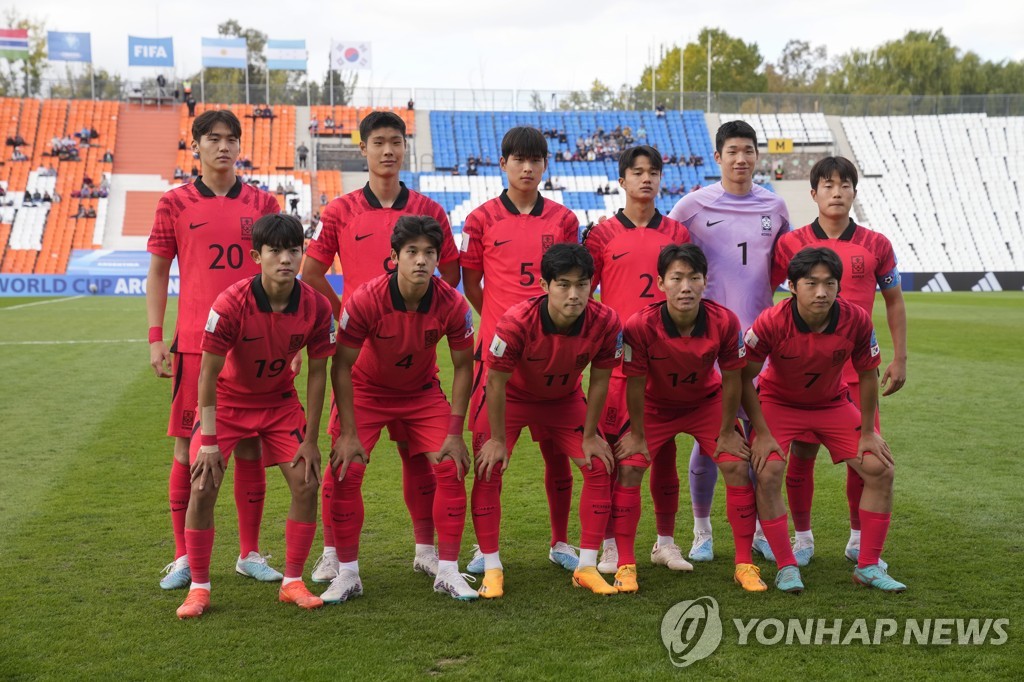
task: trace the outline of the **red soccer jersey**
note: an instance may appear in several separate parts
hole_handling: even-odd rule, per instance
[[[812,224],[783,235],[779,240],[774,256],[772,281],[779,284],[786,279],[786,271],[793,256],[806,247],[829,247],[838,254],[843,264],[843,272],[840,295],[872,315],[875,298],[876,286],[883,291],[900,286],[901,280],[896,258],[891,243],[884,235],[856,224],[851,220],[846,230],[836,239],[830,239],[821,228],[817,219]],[[848,363],[843,378],[849,383],[856,383],[857,371]]]
[[[323,211],[320,222],[307,248],[307,256],[327,266],[333,263],[335,255],[339,256],[344,278],[342,297],[343,306],[359,286],[384,273],[394,273],[395,267],[390,258],[392,229],[402,215],[424,215],[434,218],[441,226],[444,235],[438,264],[445,264],[457,261],[459,257],[447,216],[443,208],[431,199],[409,189],[402,183],[398,197],[390,208],[384,208],[367,183],[364,187],[333,200]]]
[[[346,303],[341,316],[338,344],[362,349],[352,371],[353,385],[359,398],[380,398],[412,397],[427,391],[440,390],[437,375],[436,346],[442,336],[447,336],[450,349],[457,350],[471,349],[473,341],[473,318],[467,302],[457,290],[438,278],[431,278],[428,290],[416,311],[408,311],[398,287],[397,275],[379,275],[358,288]]]
[[[849,358],[857,372],[877,368],[880,363],[879,350],[870,316],[858,306],[839,297],[831,308],[828,325],[822,333],[813,332],[798,314],[796,298],[792,297],[762,312],[745,335],[748,361],[761,363],[770,357],[770,362],[761,375],[759,385],[760,400],[803,408],[826,407],[847,396],[848,386],[843,377],[843,367]]]
[[[634,314],[627,322],[623,331],[624,349],[623,371],[626,376],[647,376],[646,401],[655,407],[686,408],[699,406],[721,389],[721,376],[715,366],[716,361],[723,370],[736,370],[745,366],[745,349],[738,317],[725,307],[706,299],[701,301],[695,324],[690,336],[681,336],[664,303],[651,304]]]
[[[550,317],[547,296],[539,296],[522,302],[509,309],[499,321],[493,339],[486,352],[486,362],[489,369],[512,374],[507,386],[507,398],[521,401],[556,400],[570,395],[580,388],[582,371],[590,364],[599,369],[610,369],[619,364],[622,353],[622,334],[618,315],[609,307],[589,298],[583,313],[567,333],[559,333]]]
[[[291,362],[297,352],[306,346],[309,358],[328,358],[335,353],[335,337],[332,312],[329,301],[310,286],[296,280],[288,305],[282,312],[273,312],[261,280],[261,276],[257,276],[237,282],[219,295],[210,310],[203,337],[202,350],[228,358],[217,382],[217,403],[226,406],[248,408],[265,408],[298,401],[293,382],[295,376],[291,369]]]
[[[147,249],[152,254],[170,259],[177,257],[180,283],[175,339],[172,350],[185,353],[200,353],[203,339],[203,328],[212,304],[220,293],[239,280],[260,273],[260,268],[249,256],[253,223],[264,215],[279,213],[281,208],[273,195],[243,183],[238,179],[225,197],[216,196],[198,177],[193,184],[183,185],[165,193],[159,201]]]
[[[462,267],[480,271],[484,273],[483,303],[478,344],[481,350],[489,346],[498,321],[508,309],[528,298],[544,294],[540,282],[540,262],[543,255],[554,243],[579,241],[579,223],[574,213],[562,205],[539,196],[531,214],[522,215],[509,198],[505,190],[500,196],[486,202],[472,211],[465,219],[460,260]]]

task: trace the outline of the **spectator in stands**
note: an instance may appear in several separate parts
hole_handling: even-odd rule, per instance
[[[544,181],[543,189],[548,191],[553,190],[553,183],[551,178],[549,178]]]
[[[185,139],[181,138],[178,142],[178,150],[185,150],[187,149],[187,145]]]
[[[90,140],[99,138],[99,133],[94,127],[89,129],[89,138]]]
[[[664,118],[666,114],[666,109],[664,103],[658,103],[655,108],[655,113],[657,118]]]
[[[270,105],[264,103],[263,108],[263,116],[266,118],[272,119],[275,117],[272,109]]]
[[[467,176],[474,176],[478,175],[478,167],[477,160],[474,156],[470,156],[467,161]]]
[[[84,218],[96,218],[97,214],[95,209],[91,207],[90,207],[86,209]]]
[[[176,167],[174,172],[174,176],[173,176],[175,180],[181,180],[185,178],[185,173],[180,167]]]
[[[32,193],[32,201],[35,203],[39,203],[42,201],[42,197],[41,193],[37,190],[36,191]]]
[[[785,170],[781,161],[776,164],[774,171],[774,177],[776,181],[780,181],[784,178]]]
[[[291,209],[291,214],[298,216],[298,206],[301,199],[296,195],[291,198],[289,202]]]
[[[264,110],[262,105],[257,105],[253,110],[253,115],[252,113],[253,118],[264,118]]]
[[[596,190],[596,194],[599,195],[605,195],[605,191],[604,187],[599,185]]]
[[[459,166],[457,163],[451,170],[451,174],[452,176],[456,176],[460,175],[460,171]]]
[[[483,165],[486,166],[493,166],[494,164],[490,156],[488,155],[484,157]]]
[[[190,173],[191,178],[194,179],[198,177],[199,173],[197,166],[193,163]]]
[[[319,129],[319,123],[318,119],[314,116],[312,116],[309,123],[308,128],[311,134],[315,136]]]
[[[112,151],[108,149],[103,156],[101,162],[106,163],[113,163],[114,157]]]
[[[552,176],[551,180],[554,190],[565,190],[566,188],[559,180],[556,176]]]
[[[61,195],[55,190],[54,191],[52,195],[52,203],[59,203],[62,199]]]
[[[14,136],[8,136],[6,139],[6,145],[9,146],[16,147],[25,145],[26,143],[23,137],[19,134],[15,134]]]
[[[690,192],[693,192],[698,190],[702,188],[702,184],[698,182],[691,188]]]
[[[564,128],[558,130],[558,140],[560,143],[567,144],[567,134]]]
[[[196,101],[189,91],[186,99],[186,103],[188,110],[188,116],[191,118],[195,116]]]
[[[42,202],[45,203],[52,203],[52,198],[49,192],[44,192],[42,196]]]
[[[325,130],[333,130],[335,127],[335,122],[332,115],[328,115],[324,121],[324,126]]]
[[[637,128],[636,135],[637,140],[645,140],[647,136],[647,132],[645,127],[642,125]]]
[[[410,98],[407,103],[407,108],[410,112],[414,110],[414,99]]]
[[[274,193],[282,195],[285,194],[285,191],[283,183],[279,182]]]
[[[83,204],[79,201],[77,213],[74,217],[76,218],[82,218],[86,217],[86,210]]]
[[[109,192],[110,186],[110,182],[109,175],[105,173],[102,177],[99,187],[101,191],[105,192]]]
[[[17,147],[14,147],[12,154],[12,161],[27,161],[28,157]]]
[[[308,147],[303,143],[296,149],[298,156],[299,168],[305,169],[306,167],[307,158],[309,151]]]
[[[604,195],[617,195],[619,192],[618,187],[612,188],[610,184],[606,184],[604,190]]]
[[[284,190],[286,194],[296,194],[295,189],[293,184],[290,179],[285,186]]]
[[[323,191],[320,196],[320,202],[321,206],[325,206],[328,204],[329,200],[327,194]]]

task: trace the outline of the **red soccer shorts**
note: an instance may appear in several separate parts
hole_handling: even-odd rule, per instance
[[[256,437],[261,438],[262,460],[265,467],[290,463],[303,439],[306,427],[306,418],[303,408],[297,401],[270,408],[245,408],[218,406],[217,411],[217,436],[219,448],[227,461],[240,440]],[[199,452],[201,428],[197,426],[190,445],[190,462],[194,463]]]
[[[860,387],[859,383],[851,383],[849,386],[849,396],[859,411],[861,406]],[[807,431],[795,440],[808,443],[817,444],[820,442],[811,431]],[[874,425],[876,432],[881,433],[880,424],[880,412],[879,407],[876,407]]]
[[[476,432],[475,421],[483,413],[486,421],[486,407],[484,403],[485,389],[487,377],[486,369],[483,364],[478,362],[477,377],[474,383],[475,388],[471,395],[469,410],[468,427],[472,432]],[[528,424],[533,441],[538,442],[549,440],[550,436],[543,427],[535,424]]]
[[[579,391],[565,398],[551,401],[523,402],[510,399],[506,401],[506,440],[508,452],[511,453],[524,427],[529,427],[543,433],[545,437],[553,441],[558,451],[574,459],[582,459],[582,439],[587,406],[582,392]],[[490,438],[491,432],[486,406],[484,404],[476,418],[473,430],[473,446],[474,454],[478,453],[483,444]]]
[[[191,438],[193,430],[198,419],[198,383],[200,372],[201,354],[193,353],[174,353],[172,357],[172,396],[167,435],[174,437]]]
[[[379,439],[382,428],[387,426],[394,437],[397,425],[402,432],[402,440],[408,443],[408,452],[413,455],[438,452],[446,439],[451,407],[441,392],[413,398],[408,397],[360,399],[357,394],[354,409],[358,436],[368,456]]]
[[[766,402],[762,402],[762,412],[772,434],[784,452],[788,452],[793,440],[802,439],[807,435],[811,436],[811,442],[822,443],[829,451],[834,464],[856,457],[861,433],[861,412],[852,401],[843,400],[834,406],[818,409],[806,409]]]
[[[626,399],[627,378],[623,376],[617,376],[613,374],[610,379],[608,391],[604,409],[600,421],[600,431],[612,440],[619,440],[629,429],[629,417]]]
[[[331,408],[329,420],[328,432],[331,436],[332,445],[340,435],[340,422],[332,390],[331,397]],[[389,435],[391,440],[397,442],[406,442],[408,438],[403,426],[400,422],[394,422],[387,425]]]

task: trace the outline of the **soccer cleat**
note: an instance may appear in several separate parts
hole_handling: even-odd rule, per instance
[[[160,587],[165,590],[181,589],[187,587],[191,584],[191,571],[186,554],[166,566],[162,572],[166,574],[160,581]]]
[[[763,534],[755,534],[752,545],[752,549],[763,556],[768,561],[775,562],[775,556],[766,538]]]
[[[856,568],[853,573],[853,579],[854,583],[888,592],[898,593],[906,590],[907,586],[894,579],[890,576],[877,564],[861,568]]]
[[[431,547],[416,551],[413,563],[413,570],[416,572],[422,572],[431,577],[436,577],[438,569],[438,557],[435,547]]]
[[[337,557],[322,554],[317,560],[313,567],[311,576],[314,583],[329,583],[337,576],[339,565]]]
[[[807,541],[795,540],[793,547],[793,552],[799,567],[803,567],[807,566],[814,554],[814,545],[813,541]]]
[[[559,542],[550,548],[549,553],[549,560],[553,563],[560,566],[566,570],[575,571],[578,566],[579,561],[575,547],[563,542]]]
[[[243,560],[240,556],[236,562],[236,573],[246,577],[250,577],[261,582],[278,582],[283,579],[283,575],[279,572],[268,565],[267,559],[270,555],[264,556],[252,550]]]
[[[605,545],[602,551],[600,559],[597,565],[597,569],[600,573],[609,574],[613,574],[617,572],[618,564],[618,554],[616,545]]]
[[[332,604],[341,603],[353,598],[363,595],[363,588],[359,574],[354,571],[346,569],[341,569],[336,577],[332,580],[330,585],[320,596],[324,603]]]
[[[655,544],[651,552],[651,564],[665,566],[674,571],[693,571],[693,565],[688,561],[682,557],[681,549],[678,545],[674,544],[662,546]],[[708,541],[710,544],[710,537]]]
[[[480,597],[489,599],[502,597],[504,593],[503,588],[503,569],[485,569],[481,589],[477,592]]]
[[[734,581],[740,585],[744,590],[752,592],[762,592],[767,590],[767,586],[760,577],[760,571],[759,567],[753,564],[741,563],[736,565],[734,576]]]
[[[615,586],[609,585],[594,565],[582,568],[578,568],[573,574],[572,579],[572,584],[576,587],[586,588],[599,595],[613,595],[619,593]]]
[[[476,576],[460,573],[457,568],[449,568],[439,571],[434,581],[433,588],[435,592],[449,595],[456,600],[469,601],[477,599],[479,595],[477,591],[468,584],[467,580],[475,582]]]
[[[859,545],[848,544],[845,551],[845,557],[850,561],[856,564],[859,559]],[[882,570],[887,572],[888,568],[887,562],[883,559],[879,558],[878,565]]]
[[[706,531],[699,531],[695,533],[693,544],[688,555],[692,561],[701,562],[707,562],[712,561],[714,557],[713,550],[713,541],[712,534]]]
[[[310,592],[302,581],[300,580],[282,586],[279,591],[279,601],[286,603],[293,603],[304,609],[313,609],[318,608],[324,605],[324,601],[320,598]]]
[[[177,609],[176,614],[179,619],[196,618],[202,615],[210,604],[210,590],[199,588],[189,589],[187,597],[181,606]]]
[[[480,550],[478,545],[473,545],[474,553],[466,568],[467,572],[477,575],[483,574],[485,571],[485,562],[483,554]]]
[[[804,585],[801,578],[799,570],[796,566],[791,565],[783,567],[779,570],[775,578],[775,585],[779,590],[793,594],[800,594],[804,589]]]
[[[634,593],[638,591],[637,574],[636,564],[629,564],[619,567],[615,575],[614,584],[614,588],[621,593]]]

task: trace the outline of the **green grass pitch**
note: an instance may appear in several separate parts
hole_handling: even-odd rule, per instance
[[[412,535],[402,498],[398,457],[386,439],[377,446],[364,487],[367,508],[361,562],[366,595],[350,603],[309,613],[276,601],[276,587],[235,576],[236,530],[229,472],[217,512],[218,532],[212,564],[213,608],[199,621],[179,622],[173,613],[186,593],[159,590],[159,571],[174,554],[166,496],[170,443],[165,434],[169,384],[154,378],[148,366],[143,299],[83,298],[67,300],[0,299],[0,572],[0,679],[235,679],[407,678],[426,675],[462,679],[563,679],[668,678],[687,673],[736,679],[1019,678],[1024,592],[1018,572],[1024,558],[1024,517],[1019,414],[1023,374],[1024,298],[1020,293],[908,294],[910,362],[907,388],[882,402],[884,430],[898,460],[894,520],[885,555],[894,576],[910,585],[904,595],[888,596],[851,585],[851,565],[843,559],[847,520],[843,469],[819,458],[814,515],[817,556],[803,573],[808,590],[801,596],[743,593],[732,581],[732,542],[720,483],[713,512],[717,557],[686,575],[650,567],[645,552],[655,533],[647,490],[638,544],[641,593],[602,598],[571,588],[568,574],[546,560],[548,529],[541,460],[529,438],[521,440],[505,481],[502,555],[506,566],[506,597],[495,602],[459,603],[432,592],[430,579],[411,571]],[[1006,644],[977,646],[903,645],[899,638],[877,645],[740,645],[732,619],[921,619],[925,618],[1010,618]],[[672,604],[706,594],[717,599],[725,625],[719,650],[684,672],[672,666],[660,638],[660,621]],[[261,548],[283,567],[287,490],[280,475],[271,469]],[[687,547],[691,536],[688,495],[684,490],[676,540]],[[887,358],[889,340],[881,304],[877,333]],[[678,440],[683,481],[690,440]],[[441,367],[446,387],[451,373],[442,350]],[[463,562],[474,539],[468,521]],[[569,536],[579,537],[574,507]],[[769,584],[776,570],[760,562]]]

